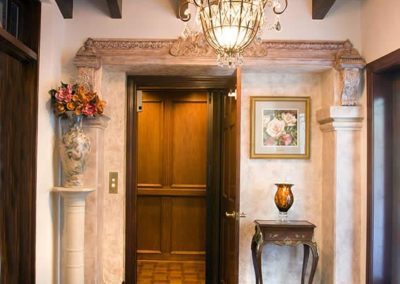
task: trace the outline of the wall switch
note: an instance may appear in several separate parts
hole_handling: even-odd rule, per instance
[[[109,172],[109,193],[113,194],[117,194],[118,192],[118,172]]]

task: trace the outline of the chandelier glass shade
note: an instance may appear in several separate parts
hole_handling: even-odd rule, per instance
[[[197,8],[198,17],[200,18],[203,34],[208,43],[215,51],[218,57],[218,61],[219,65],[227,65],[230,67],[235,67],[242,64],[243,60],[243,53],[245,48],[249,46],[261,31],[264,24],[264,10],[266,6],[270,7],[275,15],[279,15],[283,13],[287,6],[287,0],[191,0],[190,3],[194,4]],[[184,16],[180,18],[185,21],[190,20],[190,15],[188,11],[185,11]],[[279,19],[273,26],[276,31],[280,29]],[[281,4],[284,1],[283,9]]]

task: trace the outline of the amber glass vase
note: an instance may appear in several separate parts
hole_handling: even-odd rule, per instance
[[[294,197],[292,192],[291,189],[293,185],[294,184],[284,183],[276,183],[277,189],[274,200],[277,207],[279,211],[279,219],[284,222],[287,221],[287,217],[288,211],[291,207],[294,201]]]

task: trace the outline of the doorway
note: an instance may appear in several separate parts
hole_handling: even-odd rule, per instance
[[[367,65],[368,101],[368,228],[367,251],[367,283],[400,283],[400,228],[400,211],[399,207],[400,201],[400,113],[400,49]]]
[[[232,127],[224,127],[225,115],[232,112],[227,108],[236,108],[236,99],[227,96],[229,91],[236,88],[236,72],[235,76],[207,78],[137,76],[128,78],[127,171],[126,216],[126,283],[153,283],[161,280],[167,283],[184,283],[188,281],[195,283],[221,283],[224,278],[222,267],[225,263],[220,255],[225,254],[221,234],[228,236],[234,245],[238,243],[237,219],[223,223],[226,209],[222,201],[225,187],[229,187],[230,191],[238,189],[236,176],[239,171],[231,170],[238,166],[235,148],[237,135],[224,135],[224,129],[233,129],[236,133],[236,116]],[[231,224],[231,235],[220,228],[224,223]],[[230,253],[230,265],[237,263],[237,255]],[[236,283],[234,271],[231,277],[223,283]],[[223,181],[228,175],[231,182],[225,185]],[[234,193],[233,204],[238,200],[239,194]],[[225,151],[223,145],[230,145],[231,151]],[[224,165],[223,160],[232,162],[229,166]],[[229,210],[239,210],[233,206]],[[238,250],[233,247],[233,253]],[[231,143],[227,140],[236,140]]]

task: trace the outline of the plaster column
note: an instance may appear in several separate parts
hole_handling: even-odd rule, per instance
[[[358,106],[332,106],[317,111],[317,119],[320,124],[320,128],[323,133],[323,166],[322,211],[323,250],[321,255],[322,275],[321,279],[323,283],[345,284],[350,283],[360,283],[360,275],[361,271],[360,262],[361,236],[361,193],[360,189],[361,181],[360,153],[361,149],[359,144],[361,137],[362,119],[362,108]]]
[[[61,240],[61,251],[62,255],[61,262],[61,284],[84,284],[84,240],[85,218],[85,202],[86,196],[94,190],[93,188],[77,187],[65,188],[67,187],[54,187],[53,191],[60,193],[63,198],[63,224]]]
[[[84,120],[83,127],[85,134],[90,138],[91,144],[91,151],[88,157],[84,174],[84,184],[96,189],[93,193],[89,195],[86,201],[85,218],[85,269],[85,283],[101,283],[103,264],[102,260],[103,256],[102,246],[103,240],[103,229],[104,195],[106,191],[104,171],[104,132],[108,124],[109,118],[103,115],[93,118],[87,118]]]

